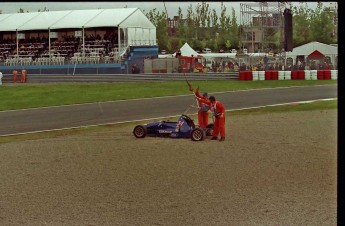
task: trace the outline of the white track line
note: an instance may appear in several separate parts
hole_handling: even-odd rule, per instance
[[[331,84],[325,84],[327,85],[323,85],[303,86],[298,86],[278,87],[272,87],[256,89],[238,90],[229,91],[215,92],[210,92],[209,95],[212,94],[229,93],[238,92],[257,91],[263,90],[278,89],[298,88],[318,86],[328,86]],[[10,110],[0,111],[1,112],[10,112],[14,111],[31,110],[38,109],[55,108],[69,106],[73,106],[88,105],[98,103],[96,102],[90,102],[90,103],[70,104],[60,105],[54,106],[40,107],[21,109]],[[99,104],[106,103],[120,102],[127,101],[132,101],[150,99],[158,99],[174,97],[189,96],[194,96],[194,94],[185,94],[181,95],[166,96],[156,97],[152,97],[142,98],[130,99],[122,100],[108,101],[98,102]]]

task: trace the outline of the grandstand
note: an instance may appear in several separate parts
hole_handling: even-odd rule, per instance
[[[158,49],[156,37],[156,28],[138,8],[120,8],[116,9],[79,10],[63,11],[53,11],[7,14],[0,14],[0,71],[12,74],[12,70],[24,67],[32,74],[53,73],[73,74],[84,73],[107,73],[111,74],[120,73],[129,73],[132,64],[136,64],[143,72],[143,61],[147,58],[158,58]]]

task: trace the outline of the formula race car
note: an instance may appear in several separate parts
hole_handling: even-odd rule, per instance
[[[162,137],[181,138],[190,138],[194,141],[202,141],[207,136],[211,136],[213,131],[213,123],[207,125],[206,129],[203,129],[195,125],[193,119],[186,115],[182,114],[179,118],[177,122],[165,121],[157,121],[142,125],[138,125],[134,127],[133,133],[136,138],[143,138],[146,136]]]

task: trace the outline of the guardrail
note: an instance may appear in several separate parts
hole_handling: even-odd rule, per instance
[[[49,83],[54,82],[58,83],[71,82],[129,82],[152,81],[181,81],[187,79],[191,81],[196,80],[238,80],[239,76],[237,72],[231,73],[186,73],[188,74],[180,73],[164,73],[160,74],[156,73],[152,74],[106,74],[98,75],[92,74],[76,75],[48,74],[50,75],[34,74],[27,74],[27,83]],[[8,74],[3,76],[3,83],[13,83],[13,76]]]

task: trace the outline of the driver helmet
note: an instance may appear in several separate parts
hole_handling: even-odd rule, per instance
[[[213,102],[215,101],[215,97],[214,96],[210,96],[209,99],[212,103]]]

